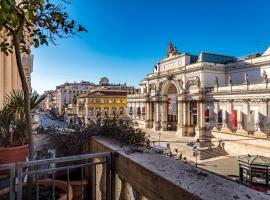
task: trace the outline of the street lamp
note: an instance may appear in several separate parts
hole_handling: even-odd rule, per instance
[[[195,165],[197,168],[197,157],[199,153],[198,145],[196,142],[193,147],[193,155],[196,156],[196,160]]]
[[[159,147],[160,145],[160,139],[161,133],[160,132],[158,133],[159,139]]]

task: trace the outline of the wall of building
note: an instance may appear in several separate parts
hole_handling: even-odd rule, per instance
[[[4,102],[5,96],[13,90],[20,90],[22,89],[19,75],[16,62],[16,58],[14,54],[6,55],[4,53],[0,52],[0,109],[4,104]],[[29,88],[31,88],[31,74],[33,66],[33,56],[31,55],[22,55],[22,60],[24,67],[26,78],[28,82]]]

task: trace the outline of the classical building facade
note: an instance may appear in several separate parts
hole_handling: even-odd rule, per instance
[[[141,87],[139,92],[133,91],[129,91],[127,108],[128,115],[142,126],[149,129],[160,130],[172,130],[183,136],[194,136],[197,138],[204,138],[211,135],[211,131],[216,131],[248,135],[259,137],[266,138],[270,130],[270,86],[268,77],[270,74],[270,48],[260,55],[259,53],[242,58],[238,58],[231,56],[202,52],[198,56],[187,53],[180,53],[174,45],[170,43],[168,48],[167,57],[156,64],[152,73],[146,76],[140,83]]]
[[[56,99],[55,102],[55,107],[59,113],[63,111],[64,111],[64,107],[65,107],[69,106],[67,105],[74,102],[73,101],[78,95],[89,92],[90,90],[95,88],[95,84],[87,81],[82,81],[78,83],[74,82],[75,83],[69,83],[67,82],[63,84],[56,87],[55,94]],[[49,104],[50,102],[46,103]]]
[[[69,115],[67,115],[69,123],[73,123],[77,120],[81,123],[88,124],[91,120],[95,121],[98,118],[110,117],[117,116],[122,117],[126,116],[127,100],[127,90],[114,90],[106,89],[104,90],[97,90],[90,92],[86,94],[79,95],[76,99],[76,106],[71,107]]]

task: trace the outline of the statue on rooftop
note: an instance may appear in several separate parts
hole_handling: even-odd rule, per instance
[[[167,57],[172,57],[170,56],[178,55],[179,54],[178,49],[171,43],[173,42],[169,42],[169,44],[167,52]]]
[[[199,76],[196,76],[195,78],[195,82],[197,87],[200,87],[200,83],[201,84]]]
[[[249,78],[247,72],[246,74],[245,72],[244,77],[245,84],[249,84]]]
[[[219,86],[219,82],[218,77],[215,77],[215,84],[217,88]]]
[[[232,85],[233,84],[232,77],[230,75],[228,78],[228,85]]]
[[[265,70],[264,70],[262,74],[262,78],[264,82],[267,82],[268,80],[268,76]]]

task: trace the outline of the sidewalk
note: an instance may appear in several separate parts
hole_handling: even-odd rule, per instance
[[[206,147],[200,149],[199,154],[197,160],[198,167],[206,170],[226,177],[233,180],[237,180],[239,178],[238,163],[236,156],[231,156],[226,152],[221,149],[213,146],[211,151]],[[197,141],[192,137],[183,137],[176,134],[176,132],[170,131],[158,131],[143,129],[147,134],[150,141],[155,143],[155,145],[159,145],[166,147],[169,143],[172,153],[176,154],[176,148],[179,154],[177,155],[182,154],[182,158],[186,157],[188,163],[195,165],[196,158],[193,154],[193,149],[192,145],[188,145],[188,143]],[[205,144],[201,145],[205,147]]]

